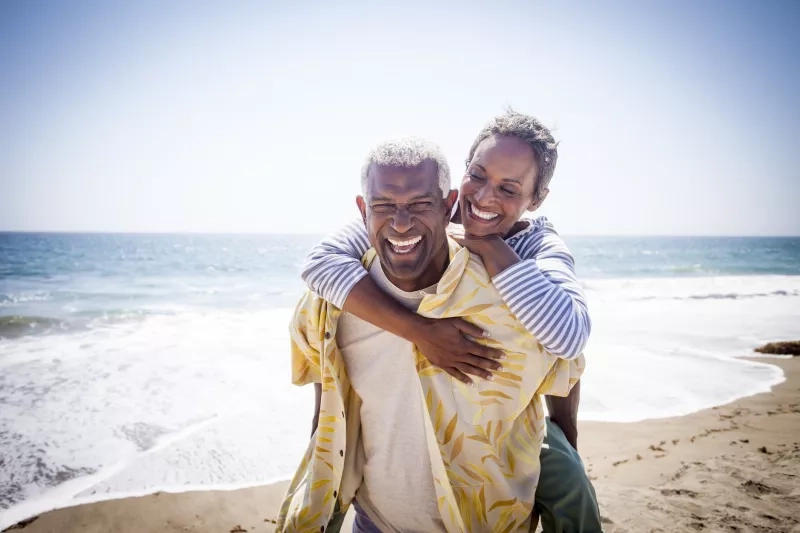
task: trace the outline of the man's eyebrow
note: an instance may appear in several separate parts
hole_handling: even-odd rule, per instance
[[[413,197],[409,200],[411,202],[419,200],[426,200],[431,199],[435,197],[435,193],[432,191],[430,191],[423,194],[417,195]]]
[[[428,192],[416,195],[410,198],[407,203],[409,203],[420,200],[427,200],[432,199],[436,197],[436,193],[433,191],[428,191]],[[386,197],[371,197],[369,200],[370,203],[380,202],[391,203],[399,203],[394,199]]]

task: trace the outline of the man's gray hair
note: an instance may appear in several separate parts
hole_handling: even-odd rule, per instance
[[[416,167],[426,160],[432,160],[438,167],[438,184],[442,192],[442,197],[447,197],[451,187],[451,183],[449,166],[441,149],[434,143],[415,137],[409,137],[383,142],[372,150],[362,168],[361,179],[362,194],[367,197],[368,187],[368,175],[371,165],[390,166],[405,168]]]

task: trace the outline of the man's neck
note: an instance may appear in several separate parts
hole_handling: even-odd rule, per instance
[[[446,240],[443,247],[436,253],[423,273],[417,279],[411,280],[404,280],[398,279],[391,275],[384,269],[384,272],[388,280],[399,289],[405,292],[412,292],[421,290],[437,284],[441,279],[449,264],[449,247]]]

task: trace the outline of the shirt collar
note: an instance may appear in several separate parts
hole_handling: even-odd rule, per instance
[[[449,264],[440,280],[436,286],[435,294],[440,295],[449,295],[454,290],[465,271],[470,255],[468,250],[460,245],[448,236]],[[370,248],[362,259],[362,264],[368,271],[374,260],[378,259],[376,249]],[[431,295],[432,293],[425,291],[425,296]]]

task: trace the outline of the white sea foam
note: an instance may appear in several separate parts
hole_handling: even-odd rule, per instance
[[[0,453],[5,460],[1,474],[0,529],[28,516],[73,503],[141,494],[158,490],[177,491],[205,488],[236,488],[290,477],[308,442],[313,404],[313,390],[290,386],[287,325],[291,309],[257,311],[193,313],[149,317],[61,335],[24,337],[0,343]],[[624,421],[679,415],[766,390],[783,379],[782,372],[771,364],[741,360],[762,342],[800,337],[800,277],[771,276],[680,279],[590,280],[587,285],[593,324],[582,394],[581,416],[585,419]],[[764,295],[745,298],[691,298],[710,294]]]

